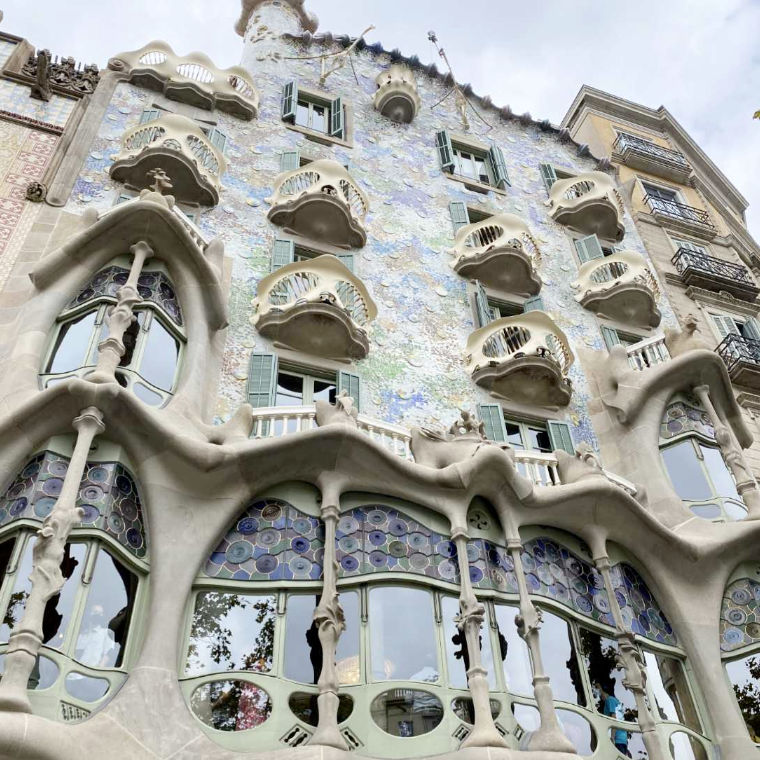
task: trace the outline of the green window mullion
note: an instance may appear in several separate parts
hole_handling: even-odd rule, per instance
[[[465,202],[457,201],[452,201],[449,205],[450,213],[455,234],[463,226],[470,224],[469,213]]]
[[[478,415],[484,426],[485,435],[488,440],[503,442],[507,442],[507,435],[502,408],[500,404],[478,404]]]
[[[608,350],[617,345],[623,345],[617,330],[604,325],[600,325],[600,328],[603,339]]]
[[[339,97],[331,102],[329,118],[328,131],[329,135],[341,139],[345,139],[345,117],[344,108],[342,104],[342,99]]]
[[[272,249],[270,271],[274,271],[293,262],[295,255],[295,246],[294,241],[283,239],[275,239]]]
[[[503,189],[511,185],[503,152],[499,146],[490,146],[488,153],[488,162],[494,178],[494,183],[498,188]]]
[[[361,379],[359,375],[343,371],[339,371],[337,379],[337,392],[339,393],[345,390],[349,396],[353,398],[357,410],[361,411],[362,406],[361,401]]]
[[[475,303],[479,327],[484,327],[495,319],[495,314],[493,309],[489,306],[487,293],[484,287],[480,282],[476,282]]]
[[[294,150],[292,151],[283,151],[280,156],[280,172],[286,172],[294,170],[300,167],[300,154],[299,150]]]
[[[296,81],[292,80],[284,85],[281,100],[281,118],[286,121],[293,122],[295,121],[298,97],[298,86]]]
[[[254,407],[268,407],[274,405],[276,388],[277,370],[278,361],[276,354],[258,353],[251,353],[249,364],[249,371],[247,385],[247,401]]]
[[[548,194],[553,184],[558,180],[554,167],[550,164],[546,163],[541,163],[539,165],[542,182]]]
[[[454,153],[450,137],[446,130],[442,130],[436,133],[436,145],[441,169],[446,172],[452,173],[454,168]]]
[[[575,245],[581,265],[588,261],[605,257],[598,237],[594,234],[576,240]]]
[[[552,448],[552,450],[562,450],[573,456],[575,453],[575,447],[573,441],[571,429],[567,422],[551,420],[547,422],[547,430]]]

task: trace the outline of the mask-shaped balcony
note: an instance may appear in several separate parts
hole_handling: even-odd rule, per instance
[[[555,221],[586,234],[595,234],[606,240],[622,241],[624,233],[622,200],[608,175],[602,172],[593,171],[570,178],[556,181],[551,187],[549,200],[550,214]]]
[[[377,309],[363,283],[338,259],[331,255],[323,255],[314,259],[292,263],[282,267],[261,280],[258,285],[258,294],[254,302],[255,311],[252,322],[261,334],[282,346],[333,359],[357,359],[366,357],[369,350],[367,327],[377,314]]]
[[[526,225],[517,216],[510,214],[498,214],[479,222],[461,227],[457,233],[453,251],[457,257],[452,266],[458,274],[468,279],[477,279],[488,287],[507,292],[525,296],[537,295],[541,287],[541,281],[536,271],[540,258],[540,252]]]
[[[374,108],[395,123],[410,123],[414,118],[419,110],[421,101],[417,91],[416,81],[411,70],[402,64],[392,64],[388,69],[380,73],[376,79],[378,89],[374,97]]]
[[[580,267],[577,280],[571,286],[579,292],[575,299],[585,308],[602,316],[640,327],[655,327],[660,324],[661,314],[657,307],[657,300],[659,296],[659,287],[644,259],[637,253],[630,251],[621,251],[607,257],[588,261]]]
[[[574,358],[565,335],[545,312],[535,310],[516,316],[498,319],[475,331],[469,337],[467,345],[467,364],[474,381],[495,395],[534,405],[556,407],[568,405],[573,388],[567,374]]]
[[[368,208],[367,198],[342,165],[328,158],[312,162],[294,170],[280,174],[277,178],[273,194],[268,200],[272,204],[267,218],[273,223],[282,227],[287,231],[343,248],[362,247],[366,241],[364,221]]]
[[[110,169],[110,177],[137,189],[145,189],[153,180],[147,175],[152,169],[161,168],[171,178],[173,195],[178,201],[215,205],[219,200],[220,178],[226,169],[226,162],[221,152],[214,146],[196,123],[186,117],[175,114],[168,114],[138,126],[123,134],[121,150]]]

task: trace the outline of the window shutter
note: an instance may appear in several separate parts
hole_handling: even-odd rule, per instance
[[[447,131],[443,130],[436,133],[436,145],[438,153],[440,165],[442,170],[449,173],[453,172],[454,165],[453,154],[453,149],[451,141]]]
[[[213,127],[208,133],[209,140],[220,152],[224,153],[227,140],[227,135],[216,127]]]
[[[483,327],[490,323],[494,319],[494,315],[493,311],[489,305],[486,291],[481,283],[477,281],[476,285],[475,300],[477,317],[478,319],[479,327]]]
[[[552,450],[562,450],[572,455],[576,453],[569,424],[565,422],[555,421],[548,421],[547,426],[548,433]]]
[[[278,362],[276,354],[258,353],[251,353],[247,385],[247,392],[248,402],[254,407],[266,407],[274,405]]]
[[[488,153],[488,158],[494,178],[495,185],[502,189],[506,189],[506,187],[511,185],[508,174],[506,164],[503,153],[500,147],[496,146],[490,146]]]
[[[594,259],[604,258],[604,254],[602,248],[596,235],[592,235],[576,240],[575,245],[581,264]]]
[[[271,271],[273,272],[282,267],[293,262],[295,253],[293,240],[275,239],[272,250],[271,265]]]
[[[346,267],[349,271],[354,272],[354,254],[346,254],[338,253],[337,257]]]
[[[484,425],[485,436],[488,440],[500,442],[507,442],[507,435],[502,408],[500,404],[478,404],[478,414]]]
[[[280,158],[280,172],[286,172],[294,170],[300,167],[300,154],[298,150],[293,151],[282,151]]]
[[[339,97],[332,101],[330,108],[330,119],[329,132],[330,136],[336,137],[340,139],[344,139],[345,127],[345,118],[344,109],[342,105],[342,99]]]
[[[554,167],[550,164],[542,163],[539,164],[541,177],[542,181],[547,192],[548,193],[553,184],[558,180]]]
[[[470,223],[468,210],[465,202],[453,201],[449,204],[450,213],[455,234],[461,227]]]
[[[541,296],[534,296],[525,300],[523,307],[523,313],[535,310],[544,311],[544,306],[543,301]]]
[[[749,339],[754,340],[760,340],[760,328],[757,321],[754,317],[749,317],[745,325],[745,330]]]
[[[608,350],[617,345],[622,345],[622,342],[619,337],[617,330],[604,325],[600,325],[600,328],[603,339]]]
[[[339,394],[343,390],[347,391],[348,395],[353,398],[356,407],[360,412],[361,408],[361,380],[358,375],[343,371],[339,371],[338,376],[337,390]]]
[[[283,120],[293,123],[295,120],[298,96],[298,89],[297,82],[294,80],[284,84],[281,100],[281,116]]]
[[[160,115],[159,109],[154,109],[148,108],[144,109],[140,117],[139,123],[142,124],[158,119]]]
[[[730,334],[740,334],[733,319],[725,315],[721,315],[711,314],[711,317],[720,335],[721,339]]]

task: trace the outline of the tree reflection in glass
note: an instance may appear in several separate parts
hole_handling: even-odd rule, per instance
[[[449,684],[454,688],[467,689],[467,673],[470,663],[465,635],[458,628],[454,620],[459,613],[459,601],[456,597],[442,596],[441,603],[448,670]],[[491,689],[496,687],[492,650],[490,642],[488,617],[486,617],[480,633],[481,661],[483,666],[488,672],[488,682]]]
[[[254,728],[266,721],[272,710],[271,701],[266,691],[249,682],[236,680],[237,681],[214,681],[202,684],[191,694],[190,707],[194,714],[205,724],[222,731],[242,731]]]
[[[726,670],[735,692],[738,703],[750,737],[756,743],[760,744],[760,658],[756,654],[740,660],[726,663]]]
[[[702,728],[695,705],[690,692],[683,666],[679,660],[651,652],[645,651],[644,655],[647,673],[647,681],[655,696],[656,717],[662,720],[678,722],[697,732],[701,732]]]
[[[186,675],[193,676],[211,672],[238,670],[265,672],[272,668],[276,606],[274,596],[258,596],[210,591],[197,594],[188,647],[185,670]]]

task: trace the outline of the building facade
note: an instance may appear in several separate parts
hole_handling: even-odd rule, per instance
[[[302,0],[243,0],[237,30],[243,40],[242,64],[223,71],[202,54],[180,55],[162,41],[113,57],[104,71],[56,57],[2,33],[0,250],[0,458],[4,480],[0,513],[0,756],[11,758],[460,757],[465,758],[743,760],[757,752],[760,712],[758,533],[760,448],[753,441],[760,361],[754,266],[760,254],[743,221],[745,201],[671,117],[584,87],[560,127],[500,108],[430,65],[358,39],[321,34]]]

